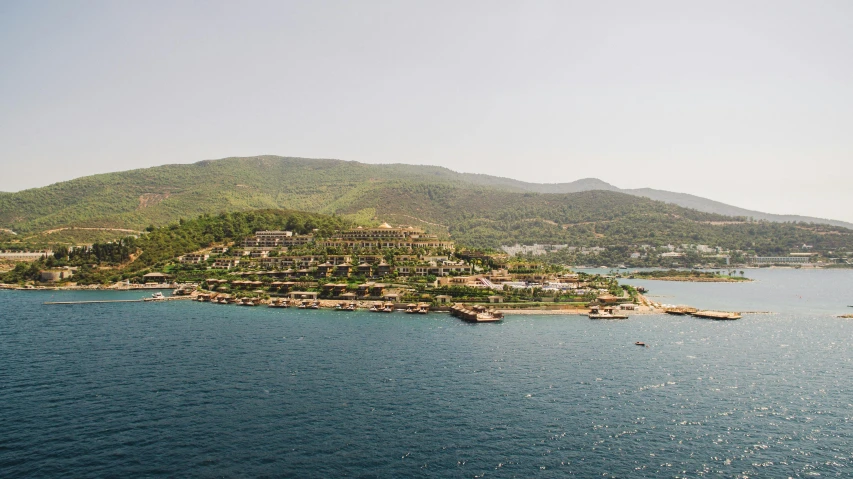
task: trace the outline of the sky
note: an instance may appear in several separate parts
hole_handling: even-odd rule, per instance
[[[837,1],[483,1],[167,1],[4,1],[0,12],[0,191],[18,191],[92,174],[208,159],[266,154],[384,163],[437,164],[458,171],[492,174],[531,182],[552,183],[594,177],[624,188],[648,187],[694,194],[753,210],[853,221],[853,1]]]

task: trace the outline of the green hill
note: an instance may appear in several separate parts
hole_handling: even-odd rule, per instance
[[[623,193],[613,186],[592,178],[559,185],[537,185],[485,175],[457,173],[442,167],[407,165],[370,165],[353,162],[263,156],[200,162],[188,165],[172,165],[92,176],[16,193],[0,193],[0,228],[10,228],[29,241],[47,241],[58,236],[69,243],[77,236],[102,238],[110,232],[87,230],[57,230],[65,227],[143,229],[150,225],[163,225],[208,213],[231,212],[259,209],[285,209],[346,216],[348,220],[364,223],[379,220],[419,225],[429,230],[448,233],[461,244],[482,247],[494,247],[509,243],[569,243],[581,245],[696,243],[780,253],[807,243],[823,250],[853,249],[852,231],[835,226],[754,222],[700,211]],[[127,233],[115,231],[116,238]]]

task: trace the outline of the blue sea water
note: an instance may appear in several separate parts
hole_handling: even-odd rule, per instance
[[[853,396],[853,321],[834,317],[853,309],[853,271],[749,271],[758,281],[749,284],[723,285],[645,282],[652,294],[703,307],[775,311],[732,322],[716,322],[687,317],[635,316],[625,321],[592,321],[580,316],[509,316],[500,324],[469,325],[444,314],[421,316],[248,308],[184,302],[48,306],[44,301],[140,297],[142,293],[0,291],[0,477],[19,477],[566,477],[847,477],[853,474]]]

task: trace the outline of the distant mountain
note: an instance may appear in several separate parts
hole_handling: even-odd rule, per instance
[[[773,214],[750,210],[689,194],[665,191],[648,188],[632,189],[622,189],[596,178],[586,178],[567,183],[541,184],[524,182],[511,179],[480,174],[458,173],[442,168],[442,176],[449,179],[454,179],[482,186],[497,187],[521,191],[556,194],[573,193],[598,190],[618,192],[673,204],[707,213],[711,213],[734,217],[741,217],[774,222],[795,222],[823,224],[853,229],[853,223],[823,218],[794,215]]]
[[[760,220],[775,222],[797,222],[823,224],[853,229],[853,223],[836,220],[795,215],[786,215],[772,214],[749,210],[693,195],[646,188],[640,189],[628,189],[619,191],[633,195],[640,196],[705,212],[737,217],[745,217]]]
[[[711,213],[734,217],[741,217],[780,223],[795,222],[823,224],[853,229],[853,223],[837,220],[796,215],[787,215],[773,214],[750,210],[689,194],[665,191],[648,188],[632,189],[622,189],[598,179],[592,178],[581,179],[570,183],[544,184],[529,183],[485,175],[478,175],[460,174],[472,183],[486,185],[503,186],[524,191],[543,193],[572,193],[597,190],[618,192],[673,204],[707,213]]]
[[[839,235],[823,235],[831,227],[763,226],[730,216],[760,218],[759,214],[689,195],[648,190],[623,190],[594,178],[559,184],[536,184],[492,176],[457,172],[441,167],[397,164],[373,165],[336,160],[263,156],[202,161],[194,164],[172,165],[90,176],[26,191],[0,194],[0,228],[10,228],[25,238],[37,234],[47,237],[66,227],[142,229],[150,225],[162,225],[203,214],[261,209],[286,209],[347,216],[350,220],[365,223],[380,219],[401,223],[409,223],[448,233],[467,244],[493,247],[506,242],[574,242],[579,244],[632,242],[636,244],[670,242],[709,243],[772,249],[781,253],[807,242],[838,248],[853,242],[853,231],[832,230]],[[791,221],[790,217],[777,217],[777,221]],[[833,221],[836,226],[851,225]],[[818,223],[819,219],[801,218]]]

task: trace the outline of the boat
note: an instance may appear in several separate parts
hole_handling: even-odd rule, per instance
[[[647,347],[645,343],[643,342],[638,342],[640,341],[636,342],[635,341],[635,345],[645,347]]]
[[[381,312],[386,313],[390,313],[394,311],[394,303],[390,302],[385,302],[381,310]]]
[[[311,302],[309,306],[310,309],[320,309],[320,302],[317,300],[315,300]]]
[[[308,309],[310,305],[310,301],[308,300],[303,300],[299,303],[298,308],[301,309]]]
[[[351,302],[345,306],[345,310],[348,311],[356,311],[357,309],[357,303],[354,301]]]
[[[415,304],[407,304],[406,308],[404,312],[407,314],[415,314],[418,312],[417,308],[419,307]]]
[[[419,303],[417,309],[417,313],[420,314],[428,314],[429,310],[429,304],[427,303]]]
[[[156,301],[160,300],[164,300],[167,298],[160,292],[156,292],[152,294],[150,300]]]
[[[346,302],[339,302],[334,308],[335,311],[348,311]]]
[[[486,322],[498,322],[503,320],[503,314],[492,309],[488,309],[484,306],[476,305],[472,306],[470,309],[460,304],[455,304],[451,307],[450,311],[452,315],[467,322],[481,323]]]
[[[382,312],[383,306],[384,305],[380,302],[374,302],[369,309],[370,312]]]
[[[708,311],[697,311],[692,313],[691,312],[692,316],[702,318],[716,320],[734,320],[741,319],[741,314],[737,312]]]
[[[614,307],[606,307],[602,308],[598,306],[592,306],[587,316],[591,319],[629,319],[627,314],[617,312]]]

